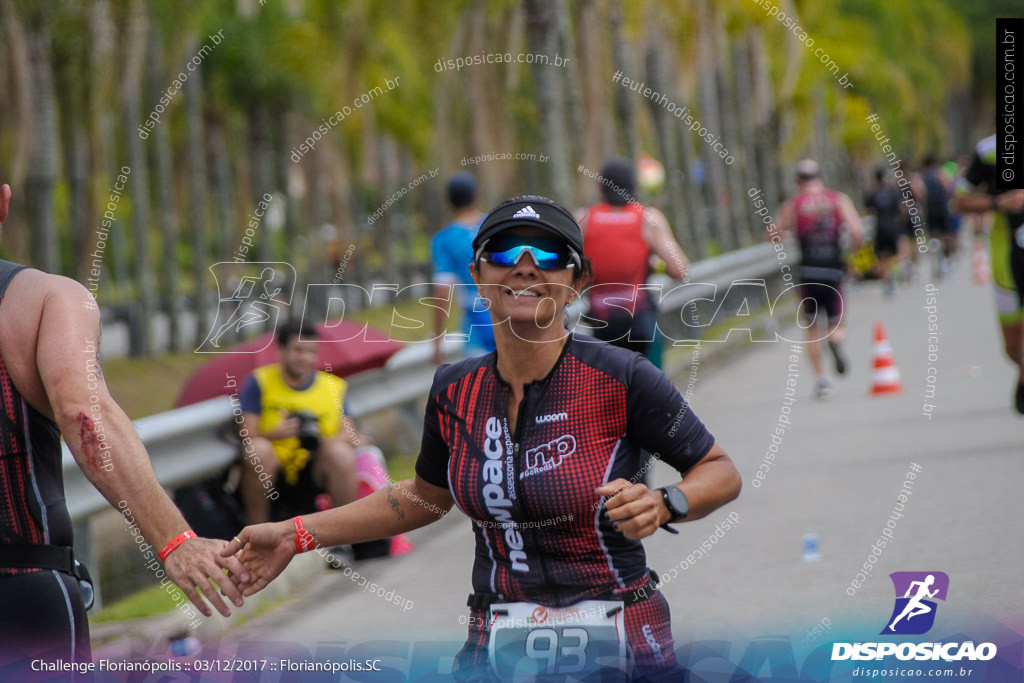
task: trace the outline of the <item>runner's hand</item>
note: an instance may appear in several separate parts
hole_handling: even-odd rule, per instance
[[[167,556],[165,568],[168,575],[204,616],[213,615],[207,600],[225,617],[230,616],[231,610],[223,601],[218,592],[229,598],[237,606],[242,606],[244,602],[240,588],[252,579],[237,558],[221,556],[221,551],[228,544],[221,540],[196,537],[186,541]]]
[[[254,525],[245,527],[221,552],[221,557],[229,557],[238,553],[238,560],[249,573],[249,578],[241,587],[243,597],[248,597],[263,589],[284,570],[296,553],[295,544],[295,531],[292,521]]]
[[[275,441],[298,436],[301,424],[300,418],[296,416],[290,416],[283,419],[269,431],[262,435],[271,441]]]
[[[662,495],[659,491],[651,491],[645,484],[629,482],[625,479],[619,478],[597,488],[594,492],[599,496],[609,496],[604,504],[604,514],[625,537],[632,540],[639,540],[651,535],[660,527],[663,508]]]
[[[1018,189],[999,194],[996,201],[998,206],[1002,211],[1010,213],[1017,213],[1024,210],[1024,190]]]

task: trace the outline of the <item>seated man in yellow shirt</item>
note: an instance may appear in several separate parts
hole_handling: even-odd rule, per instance
[[[243,382],[240,398],[242,416],[243,471],[241,483],[242,497],[251,523],[270,522],[270,502],[277,487],[295,487],[302,479],[328,492],[335,507],[355,500],[358,486],[354,448],[357,437],[354,427],[345,415],[344,406],[347,383],[334,375],[317,370],[319,341],[316,327],[289,320],[277,332],[280,363],[259,367]]]

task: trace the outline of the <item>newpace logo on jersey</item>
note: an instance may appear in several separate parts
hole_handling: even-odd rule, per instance
[[[515,528],[512,518],[512,502],[505,494],[503,460],[506,454],[502,444],[502,438],[506,430],[496,417],[491,416],[486,423],[486,438],[484,442],[484,452],[487,458],[483,464],[482,473],[484,484],[482,491],[485,506],[499,527],[504,529],[504,540],[509,549],[508,557],[513,571],[524,573],[530,573],[521,533]]]
[[[922,635],[931,629],[934,624],[937,610],[936,600],[945,601],[949,585],[949,575],[938,571],[913,572],[895,572],[890,575],[896,595],[893,611],[880,635]],[[832,661],[847,660],[880,660],[893,655],[900,660],[986,661],[995,657],[998,648],[992,643],[975,644],[971,641],[942,643],[934,642],[890,642],[834,643],[831,657]]]

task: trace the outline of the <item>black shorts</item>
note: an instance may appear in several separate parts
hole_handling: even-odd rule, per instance
[[[27,667],[33,659],[72,661],[91,661],[91,655],[88,620],[78,581],[71,575],[53,570],[45,570],[11,576],[0,576],[0,670],[4,671],[7,680],[29,680],[28,669],[24,678],[16,675],[22,664]],[[13,671],[3,667],[14,664]]]
[[[797,288],[797,295],[801,298],[800,305],[800,313],[805,323],[809,325],[819,319],[823,311],[831,325],[841,320],[843,312],[843,302],[841,282],[827,282],[802,279]]]
[[[929,230],[931,235],[936,237],[953,233],[952,227],[947,214],[942,213],[933,216],[929,216],[928,224]]]
[[[882,258],[890,257],[898,253],[898,237],[890,233],[880,233],[875,236],[874,243],[874,251],[877,257]]]

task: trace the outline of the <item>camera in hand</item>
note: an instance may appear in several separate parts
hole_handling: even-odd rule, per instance
[[[308,412],[303,412],[294,412],[290,415],[299,419],[300,423],[298,434],[300,447],[314,453],[319,448],[320,442],[320,431],[319,422],[316,416]]]

